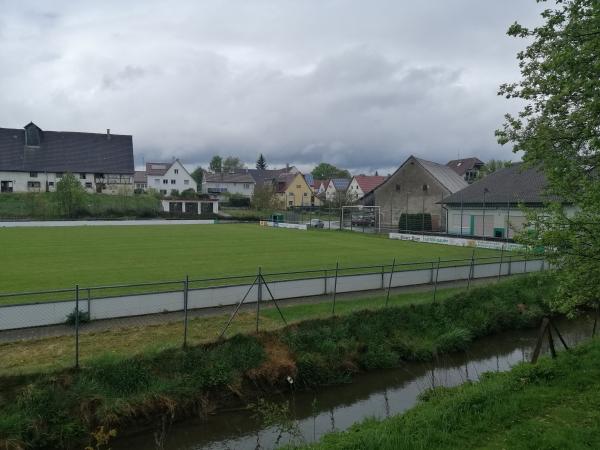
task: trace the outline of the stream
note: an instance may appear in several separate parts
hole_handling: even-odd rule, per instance
[[[289,443],[307,443],[317,440],[326,433],[343,430],[367,418],[385,418],[402,412],[415,405],[420,393],[434,386],[453,386],[469,381],[477,380],[482,373],[492,371],[507,371],[516,363],[530,360],[538,333],[537,328],[503,333],[481,339],[473,343],[466,352],[446,355],[438,360],[426,363],[404,363],[401,368],[375,371],[358,375],[348,384],[320,388],[313,391],[294,392],[265,399],[270,407],[277,404],[279,413],[257,414],[256,410],[239,410],[218,412],[205,418],[194,418],[173,424],[157,424],[156,430],[118,439],[110,444],[113,450],[150,449],[180,450],[271,449]],[[590,338],[594,320],[586,316],[575,320],[554,320],[557,326],[568,345],[574,345]],[[553,332],[556,350],[564,351],[560,341]],[[548,347],[544,344],[543,353],[548,353]]]

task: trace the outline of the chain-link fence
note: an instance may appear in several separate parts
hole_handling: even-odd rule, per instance
[[[542,259],[532,259],[526,254],[502,252],[497,256],[476,258],[474,250],[471,258],[408,262],[391,261],[377,265],[343,266],[338,263],[329,267],[294,271],[265,273],[258,267],[256,273],[214,278],[192,278],[186,275],[179,280],[100,286],[76,286],[67,289],[0,294],[0,342],[35,339],[50,337],[60,341],[61,350],[56,355],[68,365],[79,366],[81,355],[97,353],[99,338],[91,332],[103,333],[112,332],[104,350],[110,351],[112,343],[117,343],[122,329],[136,327],[139,332],[138,342],[149,339],[157,346],[164,344],[174,345],[177,340],[181,346],[202,342],[208,336],[224,336],[233,322],[235,331],[259,331],[264,317],[261,306],[267,303],[278,311],[271,319],[287,323],[285,309],[279,309],[280,302],[293,301],[303,303],[305,299],[315,298],[329,310],[331,314],[336,314],[338,295],[366,291],[381,291],[387,306],[391,289],[412,286],[430,286],[430,296],[435,302],[439,283],[462,281],[469,287],[474,280],[543,270],[548,267]],[[200,317],[214,317],[229,313],[227,323],[204,321],[202,331],[190,326],[190,320]],[[236,322],[239,311],[251,311],[253,319],[246,313],[244,321]],[[168,327],[168,333],[162,342],[161,335]],[[165,329],[154,326],[168,324]]]

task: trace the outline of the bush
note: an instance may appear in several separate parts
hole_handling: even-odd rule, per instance
[[[427,213],[424,214],[420,213],[415,214],[411,214],[401,213],[399,221],[399,230],[418,231],[432,231],[432,225],[431,214]]]
[[[75,325],[76,323],[76,315],[77,311],[74,307],[74,310],[66,316],[66,319],[64,323],[68,325]],[[90,321],[90,317],[89,312],[80,310],[79,313],[79,324],[89,323]]]

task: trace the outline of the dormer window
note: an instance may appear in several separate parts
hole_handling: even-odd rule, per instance
[[[42,130],[38,127],[32,122],[24,127],[25,133],[25,146],[40,146],[42,138]]]

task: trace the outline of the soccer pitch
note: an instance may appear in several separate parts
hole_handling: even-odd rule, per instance
[[[187,273],[192,279],[256,273],[259,265],[266,272],[332,268],[338,259],[341,266],[352,266],[391,263],[393,257],[398,262],[410,262],[465,258],[470,258],[472,250],[468,248],[390,240],[385,237],[352,232],[314,230],[304,231],[261,227],[256,224],[222,224],[214,225],[61,227],[41,228],[0,228],[0,292],[10,292],[68,288],[77,283],[83,286],[90,286],[171,280],[182,280]],[[494,256],[499,252],[478,249],[475,256]]]

